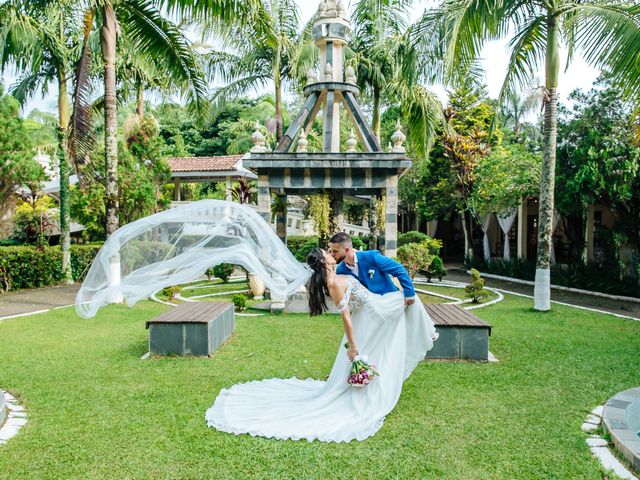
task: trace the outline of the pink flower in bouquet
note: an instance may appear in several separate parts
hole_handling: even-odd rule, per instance
[[[357,355],[352,364],[351,369],[347,381],[351,386],[361,388],[371,383],[371,382],[375,377],[380,375],[375,365],[368,363],[368,358],[365,356]],[[348,344],[344,346],[348,348]]]

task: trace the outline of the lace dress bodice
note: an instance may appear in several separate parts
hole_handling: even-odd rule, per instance
[[[340,302],[337,307],[340,312],[344,311],[348,306],[352,312],[353,311],[357,310],[370,300],[372,293],[354,277],[349,275],[347,276],[347,288],[343,298]]]

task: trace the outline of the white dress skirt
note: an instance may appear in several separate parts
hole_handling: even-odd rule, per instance
[[[238,384],[222,390],[204,416],[208,425],[224,432],[281,439],[333,442],[348,442],[352,440],[363,440],[375,434],[382,426],[386,415],[396,406],[404,381],[432,347],[437,334],[433,323],[417,295],[415,304],[405,308],[402,291],[381,295],[371,293],[353,277],[349,276],[347,290],[341,306],[350,308],[355,340],[361,355],[366,355],[370,364],[375,364],[380,374],[367,387],[357,388],[347,383],[351,365],[344,346],[347,337],[342,338],[329,378],[325,381],[274,378]]]

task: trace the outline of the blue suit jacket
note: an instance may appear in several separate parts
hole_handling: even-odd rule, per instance
[[[370,291],[377,294],[384,294],[397,291],[398,289],[392,281],[390,275],[394,276],[398,279],[404,290],[404,297],[415,297],[415,291],[411,280],[406,270],[402,265],[388,257],[384,256],[377,250],[369,250],[371,251],[356,252],[358,269],[358,280]],[[343,260],[337,267],[336,272],[338,274],[355,276],[347,266]]]

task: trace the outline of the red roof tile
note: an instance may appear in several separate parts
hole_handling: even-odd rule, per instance
[[[231,171],[235,170],[235,166],[242,157],[242,155],[230,155],[227,156],[193,157],[171,157],[167,159],[169,165],[172,172],[190,172],[213,171]]]

